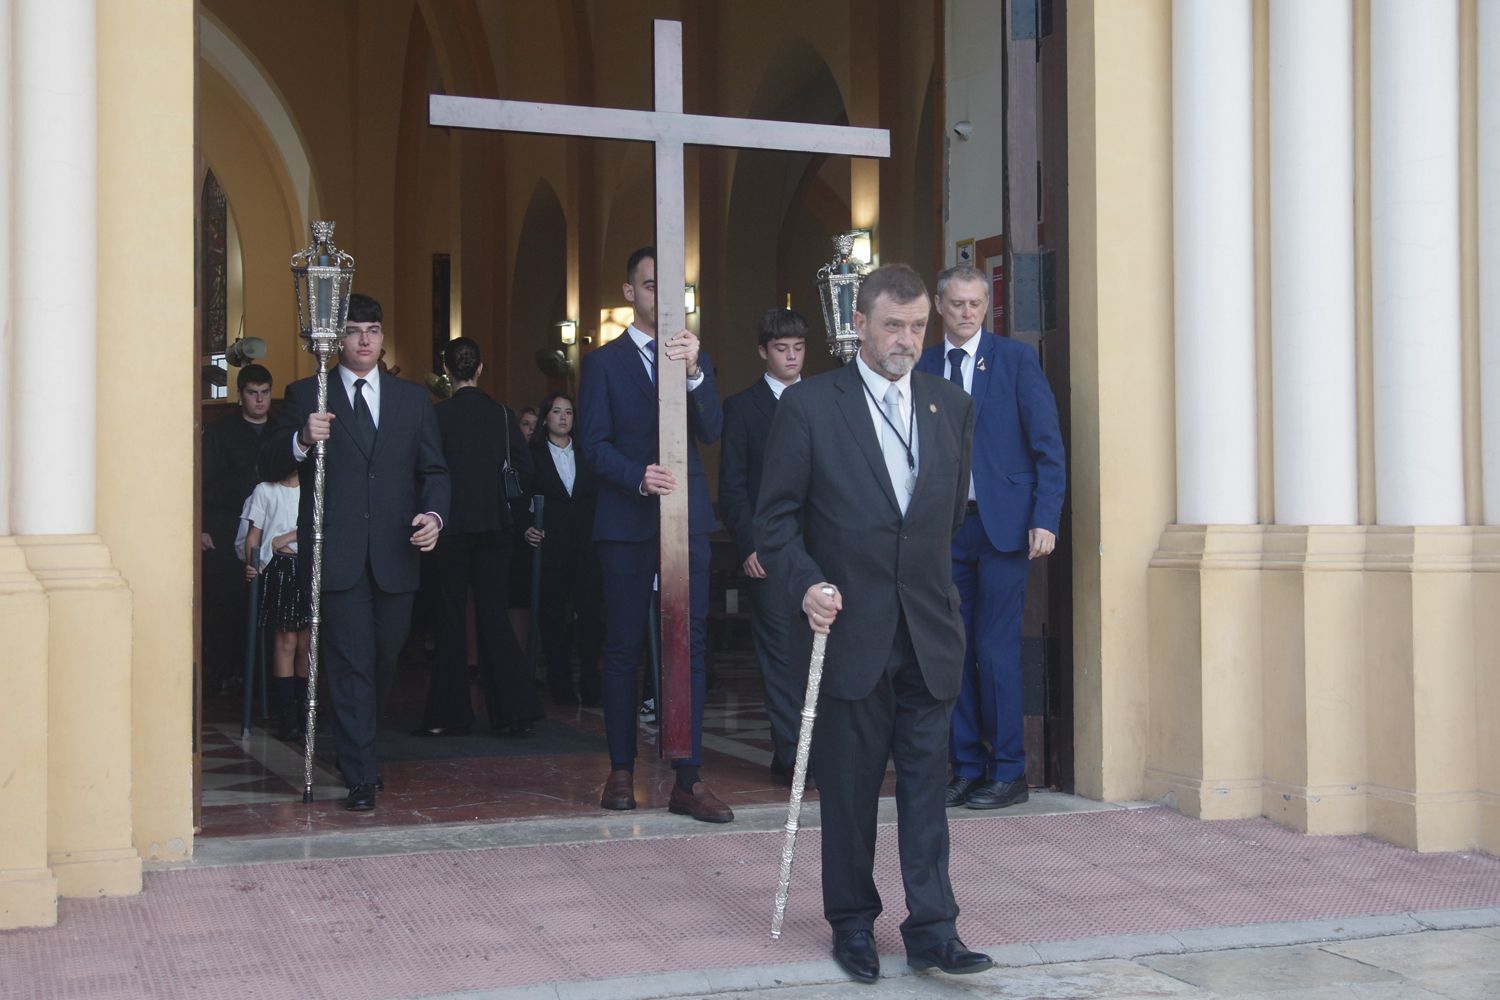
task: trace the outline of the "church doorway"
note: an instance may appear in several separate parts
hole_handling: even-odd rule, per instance
[[[381,297],[387,307],[387,367],[437,389],[435,354],[449,335],[473,336],[487,357],[481,388],[518,410],[576,385],[580,357],[620,330],[623,262],[652,232],[650,156],[632,144],[451,132],[426,126],[426,95],[440,93],[623,107],[648,105],[651,4],[410,3],[307,12],[291,0],[252,5],[203,0],[202,159],[219,178],[241,226],[243,331],[264,341],[277,390],[313,369],[295,337],[285,267],[314,217],[337,220],[338,243],[357,257],[356,285]],[[715,358],[722,398],[761,377],[753,327],[761,310],[790,302],[822,336],[813,280],[834,232],[870,227],[880,261],[906,260],[928,276],[943,266],[946,147],[944,2],[922,2],[787,13],[704,3],[666,12],[684,21],[688,111],[890,127],[894,157],[875,171],[812,155],[689,150],[689,280],[699,299],[690,323]],[[598,707],[548,702],[542,664],[534,665],[546,714],[531,737],[501,739],[484,728],[484,698],[474,689],[479,723],[468,735],[417,737],[434,644],[419,609],[380,732],[383,792],[374,815],[346,814],[330,748],[319,750],[313,806],[303,806],[301,744],[276,739],[258,683],[251,684],[249,730],[242,684],[205,686],[202,708],[201,832],[207,837],[306,832],[342,826],[495,821],[542,816],[595,815],[608,763]],[[1036,339],[1066,419],[1065,267],[1063,46],[1058,25],[1041,54],[1009,44],[1007,54],[1053,82],[1004,100],[1034,107],[1006,133],[1030,142],[1004,165],[1006,191],[1028,183],[1043,193],[1034,222],[1017,206],[1005,228],[1036,227],[1036,245],[1002,240],[995,260],[1015,271],[1014,254],[1053,254],[1044,320],[1003,331]],[[731,806],[785,803],[786,790],[769,774],[770,744],[735,555],[727,537],[716,539],[712,573],[711,688],[705,728],[705,774]],[[1027,656],[1036,784],[1071,789],[1070,592],[1065,551],[1032,580]],[[637,797],[643,806],[664,804],[671,776],[655,758],[656,723],[641,718]],[[300,69],[314,58],[337,62],[326,86],[310,89]],[[819,341],[809,346],[813,372],[833,367]],[[232,366],[225,403],[204,402],[204,417],[234,404]],[[286,29],[310,16],[323,21],[315,32]],[[717,481],[717,452],[703,453],[710,483]],[[1004,293],[1030,308],[1018,278]],[[314,37],[348,43],[302,51]],[[242,324],[229,308],[229,340]]]

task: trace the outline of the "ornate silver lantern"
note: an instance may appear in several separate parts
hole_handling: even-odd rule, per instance
[[[333,243],[334,221],[318,220],[311,223],[312,243],[293,255],[291,263],[300,334],[304,341],[304,347],[326,364],[326,359],[334,353],[343,336],[355,266],[352,256],[338,249]]]
[[[868,266],[853,257],[854,233],[845,233],[833,237],[834,258],[819,269],[817,277],[819,295],[830,352],[843,363],[848,364],[858,352],[859,340],[854,324],[854,311],[859,287],[868,270]]]
[[[292,256],[291,266],[299,328],[306,349],[317,358],[317,413],[327,413],[328,383],[327,362],[336,352],[343,336],[355,267],[352,256],[338,249],[332,241],[335,223],[321,219],[311,223],[312,243]],[[312,802],[313,762],[316,733],[317,688],[320,659],[322,549],[324,540],[325,442],[319,440],[314,447],[313,551],[310,562],[310,635],[304,747],[304,803]]]

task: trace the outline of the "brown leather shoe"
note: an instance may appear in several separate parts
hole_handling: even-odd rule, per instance
[[[689,815],[696,820],[713,823],[729,823],[735,818],[732,809],[720,800],[701,781],[694,784],[691,795],[674,784],[669,801],[669,811],[676,814]]]
[[[633,794],[633,771],[626,769],[612,770],[604,786],[600,806],[608,810],[632,810],[636,808],[636,801]]]

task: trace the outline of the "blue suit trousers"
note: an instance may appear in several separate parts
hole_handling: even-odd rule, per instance
[[[978,514],[971,512],[953,541],[952,552],[954,581],[959,591],[967,641],[961,690],[953,712],[950,733],[950,756],[954,777],[1009,782],[1025,775],[1021,662],[1022,614],[1030,564],[1025,551],[1002,552],[993,548]]]
[[[638,542],[596,541],[602,574],[605,610],[605,636],[601,667],[601,696],[611,768],[631,768],[637,755],[637,668],[646,649],[649,628],[656,626],[649,618],[652,584],[659,562],[659,541],[654,538]],[[709,597],[709,535],[693,534],[689,554],[691,618],[692,756],[672,761],[674,765],[701,765],[702,718],[706,691],[706,633]]]

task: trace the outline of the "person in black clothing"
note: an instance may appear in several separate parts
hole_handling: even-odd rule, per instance
[[[791,659],[787,646],[789,633],[797,612],[796,603],[780,586],[767,582],[767,573],[756,551],[753,522],[772,421],[784,389],[799,382],[805,357],[807,322],[799,313],[785,309],[767,309],[758,325],[759,352],[767,368],[764,377],[725,401],[719,480],[720,511],[735,543],[744,573],[751,581],[751,628],[764,686],[766,709],[773,739],[772,776],[790,786],[807,675],[807,658]]]
[[[514,414],[475,384],[483,369],[478,343],[464,336],[446,343],[443,364],[455,388],[451,398],[436,404],[437,421],[453,487],[449,520],[434,557],[439,589],[439,647],[419,736],[467,735],[474,722],[467,665],[467,607],[472,592],[481,682],[492,730],[505,735],[531,735],[533,722],[541,716],[528,668],[507,618],[507,582],[515,524],[505,485],[509,476],[522,496],[530,491],[533,474],[532,456]]]
[[[601,698],[599,665],[603,639],[601,571],[592,539],[597,480],[571,441],[575,410],[572,397],[559,393],[544,401],[542,410],[545,433],[534,434],[535,496],[544,498],[543,528],[528,527],[525,539],[542,553],[540,626],[542,642],[548,665],[548,682],[554,704],[598,706]],[[576,692],[572,682],[571,653],[576,636],[580,672]]]
[[[337,763],[350,790],[346,809],[370,811],[382,786],[375,755],[376,722],[395,680],[397,656],[407,637],[420,570],[420,552],[433,550],[449,513],[450,485],[433,408],[425,389],[378,367],[384,340],[383,311],[377,300],[358,292],[350,296],[337,367],[328,376],[327,413],[317,410],[317,378],[308,377],[288,385],[281,411],[261,450],[266,478],[281,479],[297,468],[300,473],[298,539],[299,575],[312,580],[315,448],[325,441],[324,535],[321,564],[321,659],[325,665],[337,729]]]
[[[257,466],[262,436],[267,425],[273,378],[265,367],[253,363],[242,368],[237,377],[239,410],[204,427],[202,443],[202,531],[200,539],[203,586],[203,684],[206,691],[217,692],[243,667],[247,593],[243,560],[234,545],[243,505],[260,479]]]

